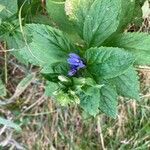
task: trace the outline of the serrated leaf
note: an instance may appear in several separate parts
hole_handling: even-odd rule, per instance
[[[6,89],[1,79],[0,80],[0,97],[6,96]]]
[[[23,38],[23,35],[20,33],[22,32],[20,32],[16,30],[17,31],[12,32],[10,36],[10,34],[6,34],[4,39],[6,39],[4,40],[8,43],[7,44],[8,49],[14,49],[14,51],[11,51],[11,54],[15,56],[20,62],[27,65],[28,63],[28,61],[22,57],[22,56],[19,51],[21,51],[19,50],[25,46],[25,42]]]
[[[117,77],[110,80],[113,84],[114,85],[116,86],[117,91],[119,95],[124,96],[130,98],[136,99],[139,100],[139,90],[140,92],[138,77],[137,73],[134,69],[133,67],[130,67],[125,73]]]
[[[48,66],[44,66],[41,72],[41,73],[46,74],[50,73],[51,75],[53,73],[63,75],[67,75],[68,74],[69,66],[67,62],[56,62],[58,63],[53,63],[53,64]]]
[[[35,65],[41,66],[43,67],[47,66],[51,66],[51,64],[59,62],[66,62],[68,55],[69,52],[73,52],[74,50],[74,48],[70,42],[64,34],[59,30],[46,25],[34,24],[29,24],[25,27],[32,36],[32,42],[28,44],[29,45],[21,49],[20,54],[29,62]]]
[[[123,33],[125,34],[121,34],[117,36],[109,43],[111,46],[123,48],[130,52],[137,57],[136,60],[136,64],[147,65],[149,65],[150,63],[150,35],[145,33]]]
[[[124,49],[109,47],[101,47],[97,48],[92,48],[87,50],[85,54],[85,57],[87,61],[87,67],[89,71],[93,74],[97,76],[100,76],[106,79],[112,78],[120,75],[124,73],[134,62],[134,57],[129,53],[125,51],[124,50]]]
[[[124,30],[129,24],[133,23],[135,24],[136,22],[136,25],[139,21],[139,24],[142,20],[142,9],[141,9],[139,0],[121,0],[121,11],[119,17],[119,25],[117,31],[117,33],[123,32]]]
[[[139,0],[121,0],[121,8],[122,8],[120,12],[120,14],[118,18],[119,18],[119,25],[116,32],[115,32],[106,40],[105,41],[103,44],[103,46],[109,45],[108,44],[112,41],[114,40],[115,36],[123,32],[124,32],[125,29],[128,29],[128,25],[132,23],[138,25],[136,24],[142,23],[142,10],[139,3],[140,3]]]
[[[103,0],[76,0],[67,0],[66,2],[70,8],[68,15],[69,16],[71,20],[73,20],[78,28],[78,31],[81,37],[86,41],[88,46],[97,46],[101,45],[101,43],[109,37],[112,33],[116,31],[119,23],[118,20],[118,16],[120,12],[121,5],[121,1],[119,0],[111,0],[107,1]]]
[[[76,43],[81,43],[81,39],[77,33],[76,31],[76,27],[73,23],[69,18],[67,15],[68,10],[70,9],[70,5],[66,5],[67,1],[61,0],[47,0],[46,3],[46,8],[48,12],[48,14],[51,19],[49,19],[49,23],[51,20],[51,25],[55,27],[57,26],[58,28],[67,33],[67,35],[70,39]],[[36,18],[37,20],[37,17]]]
[[[135,7],[135,0],[121,0],[122,5],[121,8],[122,8],[119,18],[120,18],[120,22],[117,30],[120,31],[120,30],[123,31],[128,24],[131,23],[131,22],[133,18]]]
[[[117,93],[113,86],[112,86],[106,82],[104,82],[105,84],[100,90],[100,96],[99,105],[99,109],[107,115],[111,117],[116,118],[117,114],[117,103],[118,105],[117,98]]]
[[[64,0],[47,0],[46,2],[46,6],[48,13],[50,17],[53,21],[54,22],[56,23],[58,27],[64,31],[69,32],[69,33],[74,31],[74,28],[71,22],[69,21],[67,16],[65,12],[65,4]]]
[[[99,46],[111,35],[116,31],[119,24],[118,16],[120,12],[121,6],[121,1],[119,0],[95,0],[88,12],[86,17],[85,19],[83,31],[83,38],[87,43],[89,47]]]
[[[0,0],[0,5],[4,7],[3,8],[1,12],[0,13],[0,18],[5,19],[15,14],[16,12],[17,14],[17,8],[18,10],[17,4],[17,0]]]
[[[66,14],[73,23],[74,23],[77,28],[78,33],[83,39],[83,33],[84,23],[87,15],[91,6],[95,0],[66,0],[65,5],[66,10]]]
[[[81,107],[85,110],[84,111],[93,116],[96,116],[99,112],[99,99],[100,101],[99,89],[97,88],[90,87],[90,91],[92,90],[94,94],[91,95],[91,93],[90,95],[88,91],[88,93],[82,92],[79,94],[80,99],[80,103]]]
[[[4,126],[10,127],[16,130],[17,131],[21,131],[21,130],[20,126],[10,120],[5,119],[1,117],[0,118],[0,124],[2,125],[6,125]]]

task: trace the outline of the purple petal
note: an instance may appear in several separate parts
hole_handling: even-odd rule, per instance
[[[78,66],[79,65],[70,65],[71,70],[75,69],[76,71],[78,67]]]
[[[72,76],[76,74],[77,70],[75,69],[71,69],[68,73],[69,76]]]
[[[85,65],[81,58],[76,54],[75,53],[71,53],[70,52],[69,57],[67,60],[68,64],[70,64],[70,71],[68,73],[69,76],[71,76],[75,75],[78,70],[85,67]]]
[[[79,65],[80,61],[80,60],[73,58],[68,58],[67,61],[69,64],[74,65]]]
[[[79,59],[80,61],[80,58],[77,54],[73,53],[71,53],[68,55],[72,58]]]

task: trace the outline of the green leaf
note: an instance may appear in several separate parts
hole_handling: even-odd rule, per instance
[[[16,14],[18,9],[17,4],[17,0],[0,0],[1,11],[0,14],[0,18],[5,19],[15,14],[15,12]]]
[[[125,73],[117,77],[110,80],[116,87],[117,91],[119,95],[135,99],[139,100],[139,93],[140,89],[139,87],[139,83],[138,78],[139,80],[137,73],[134,69],[133,67],[130,67]]]
[[[52,26],[56,27],[56,26],[63,31],[66,32],[69,37],[73,42],[74,40],[74,43],[79,43],[83,44],[81,43],[83,42],[79,36],[76,31],[76,27],[72,21],[71,21],[67,15],[68,15],[68,11],[70,10],[70,5],[69,6],[67,5],[68,3],[69,2],[70,3],[70,0],[65,0],[67,1],[63,0],[47,0],[46,3],[46,8],[48,12],[49,16],[52,19],[48,19]],[[37,20],[37,17],[36,18]]]
[[[77,30],[80,36],[83,38],[83,33],[84,23],[87,15],[91,6],[95,0],[66,0],[65,4],[66,12],[66,13],[71,21],[74,23],[77,28]]]
[[[0,118],[0,124],[2,125],[6,125],[4,126],[10,127],[16,130],[17,131],[21,131],[21,130],[20,126],[10,120],[5,119],[1,117]]]
[[[118,47],[123,48],[130,52],[137,57],[136,60],[136,64],[147,65],[149,65],[150,63],[150,35],[145,33],[123,33],[125,34],[121,34],[117,36],[108,44],[115,47]]]
[[[26,30],[32,35],[32,42],[28,44],[29,45],[21,49],[20,54],[29,62],[35,65],[41,66],[43,67],[50,66],[54,63],[62,62],[66,62],[67,60],[68,54],[69,52],[73,52],[75,50],[71,43],[61,31],[46,25],[34,24],[29,24],[26,26]]]
[[[2,97],[6,96],[6,89],[1,79],[0,80],[0,97]]]
[[[146,0],[138,0],[141,6],[143,6],[143,5]]]
[[[71,100],[68,94],[62,91],[58,91],[55,97],[56,97],[57,102],[62,106],[68,106],[66,105],[70,104]]]
[[[76,93],[78,93],[80,100],[80,104],[82,108],[83,108],[85,112],[93,116],[96,116],[99,112],[99,99],[100,99],[99,95],[99,91],[102,87],[104,85],[98,84],[91,78],[73,78],[73,83],[75,88]]]
[[[18,22],[17,21],[19,20],[7,21],[3,21],[3,19],[0,25],[0,41],[2,41],[6,40],[5,37],[6,36],[12,35],[10,34],[16,29],[16,25],[18,28]]]
[[[48,66],[44,66],[44,67],[41,71],[42,74],[49,74],[51,76],[66,75],[64,76],[68,75],[69,65],[66,61],[65,63],[63,62],[59,62],[57,63],[53,63],[52,65]]]
[[[102,1],[98,0],[67,0],[66,3],[67,6],[70,7],[69,12],[68,10],[68,15],[73,22],[75,23],[78,28],[78,31],[81,37],[86,41],[88,46],[98,46],[106,40],[112,33],[116,31],[119,23],[118,18],[118,16],[120,12],[121,5],[121,1],[119,0],[107,0],[109,1],[101,0]]]
[[[135,0],[121,0],[122,5],[122,9],[119,17],[120,19],[120,21],[119,26],[117,30],[119,31],[123,31],[128,24],[131,23],[131,22],[133,18],[135,7]]]
[[[0,4],[0,12],[5,9],[5,6],[4,6]]]
[[[100,90],[100,96],[99,105],[99,109],[107,115],[111,117],[116,118],[117,114],[117,93],[115,89],[111,85],[106,82],[104,82],[105,84]]]
[[[14,51],[11,51],[11,54],[15,56],[20,62],[27,65],[28,63],[28,61],[22,57],[22,55],[20,53],[20,48],[24,47],[25,46],[25,42],[23,38],[23,36],[20,32],[16,30],[17,31],[15,31],[10,34],[6,34],[5,37],[6,38],[4,38],[7,43],[8,50],[9,49],[14,49]]]
[[[85,93],[86,92],[82,92],[79,94],[80,100],[80,104],[82,108],[83,108],[85,112],[93,116],[96,116],[99,112],[99,99],[100,101],[99,89],[97,88],[89,87],[91,88],[87,90],[90,91],[92,91],[92,94],[89,94],[89,92]]]
[[[142,10],[139,3],[139,0],[121,0],[121,4],[122,8],[120,14],[118,18],[119,18],[119,25],[116,32],[113,33],[103,44],[103,46],[105,46],[110,43],[114,40],[115,36],[123,32],[124,32],[125,29],[127,29],[128,25],[132,23],[136,24],[136,25],[140,26],[142,25],[138,25],[142,23]]]
[[[53,21],[54,22],[56,23],[59,28],[67,32],[69,32],[69,33],[74,31],[74,28],[71,22],[69,21],[67,16],[65,12],[65,4],[64,0],[47,0],[46,2],[46,6],[48,13],[50,17]]]
[[[17,20],[9,21],[3,21],[1,25],[0,26],[0,39],[1,41],[5,41],[7,45],[7,49],[11,49],[10,53],[16,57],[20,62],[27,65],[28,64],[27,60],[23,59],[22,55],[19,53],[20,49],[21,48],[26,46],[25,40],[23,38],[23,34],[18,29],[18,20],[16,19]],[[30,42],[31,38],[28,36],[26,32],[25,31],[25,35],[27,38],[27,42]]]
[[[101,47],[97,48],[92,48],[87,50],[85,54],[85,57],[87,61],[87,68],[92,74],[96,76],[100,76],[106,79],[113,78],[122,74],[134,63],[134,57],[129,53],[125,51],[124,50],[124,49],[109,47]]]
[[[143,13],[142,15],[142,10],[141,5],[143,2],[140,2],[140,0],[136,0],[135,3],[134,15],[132,21],[135,25],[140,26],[142,25],[143,18],[142,17]],[[140,3],[141,3],[141,4],[140,4]]]
[[[84,23],[83,33],[83,37],[84,39],[87,43],[89,47],[94,46],[99,46],[111,35],[116,31],[119,24],[118,16],[120,12],[121,6],[121,1],[119,0],[95,0],[86,16]]]
[[[121,0],[121,12],[119,16],[119,25],[117,31],[117,33],[122,32],[123,32],[126,27],[130,24],[132,23],[136,23],[136,24],[141,22],[142,20],[142,11],[139,0]]]
[[[80,99],[78,97],[75,93],[76,92],[74,92],[70,90],[67,91],[67,93],[62,90],[59,90],[55,92],[54,95],[58,103],[62,106],[67,106],[69,104],[79,104],[80,103]]]
[[[57,91],[59,87],[57,83],[47,81],[49,82],[46,83],[45,90],[45,95],[48,96],[55,96],[52,94],[55,94],[53,93]]]
[[[18,8],[21,9],[21,16],[23,19],[23,21],[27,23],[28,22],[33,22],[31,23],[35,22],[34,18],[35,19],[37,18],[39,14],[43,14],[43,16],[47,16],[46,17],[48,16],[43,13],[43,6],[40,0],[18,0]],[[42,19],[41,17],[41,20],[37,23],[39,23],[43,22],[44,23]],[[49,20],[49,23],[51,19],[49,18],[47,18],[47,23]]]

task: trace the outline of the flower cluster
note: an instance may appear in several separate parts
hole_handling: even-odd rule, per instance
[[[85,64],[84,64],[82,59],[76,54],[75,53],[71,53],[70,52],[69,57],[67,60],[70,65],[70,69],[68,73],[69,76],[72,76],[76,74],[78,70],[85,67]]]

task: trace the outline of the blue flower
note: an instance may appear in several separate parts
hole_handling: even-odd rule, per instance
[[[67,61],[70,65],[70,69],[68,73],[69,76],[72,76],[76,74],[78,70],[85,67],[85,66],[82,60],[78,55],[74,53],[70,53],[69,55],[69,59],[68,57]]]

